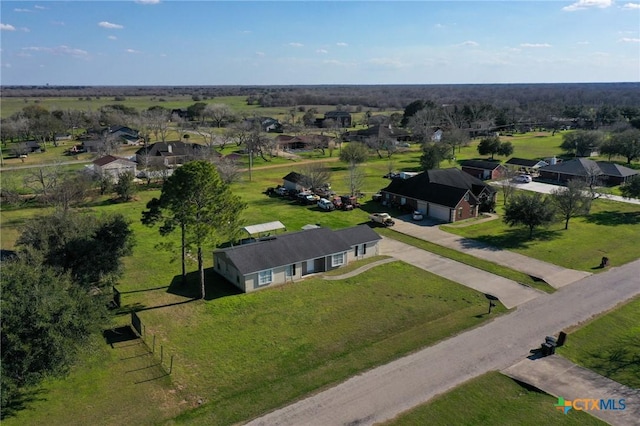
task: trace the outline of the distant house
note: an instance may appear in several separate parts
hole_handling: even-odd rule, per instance
[[[244,292],[250,292],[295,281],[314,273],[324,272],[341,267],[354,260],[361,259],[379,254],[378,242],[382,238],[367,225],[360,225],[355,227],[337,230],[321,227],[266,238],[255,242],[214,251],[214,270]]]
[[[544,167],[540,169],[540,178],[551,181],[563,183],[573,179],[581,179],[607,185],[619,185],[625,183],[632,177],[639,174],[638,171],[613,163],[601,161],[597,162],[586,158],[577,158],[560,163]]]
[[[454,222],[478,216],[481,212],[492,208],[495,202],[496,190],[481,180],[456,168],[429,170],[407,179],[393,179],[389,185],[380,191],[382,195],[382,203],[389,205],[396,206],[407,211],[418,210],[427,216],[447,222]]]
[[[283,127],[281,123],[277,119],[270,117],[253,117],[245,119],[245,122],[250,125],[255,124],[259,125],[262,131],[269,133],[282,133]]]
[[[506,161],[504,165],[509,169],[516,171],[524,172],[529,173],[536,173],[540,168],[550,165],[545,161],[541,160],[537,160],[525,159],[514,157]]]
[[[411,140],[411,135],[405,130],[393,127],[389,124],[385,125],[375,125],[365,129],[347,132],[343,138],[347,141],[357,141],[364,142],[368,139],[374,137],[387,139],[399,142],[403,142]]]
[[[487,180],[498,179],[506,175],[506,167],[497,162],[481,160],[465,160],[460,163],[463,171],[481,180]]]
[[[35,139],[30,141],[20,142],[13,146],[13,151],[16,156],[25,155],[32,153],[37,153],[42,152],[42,147]]]
[[[301,135],[297,136],[283,135],[278,135],[274,140],[279,150],[311,149],[318,148],[328,148],[329,143],[332,139],[331,137],[324,135],[311,134],[309,135]]]
[[[135,177],[137,172],[135,162],[124,158],[114,157],[116,156],[109,155],[93,160],[93,172],[99,176],[109,176],[113,182],[117,181],[119,175],[126,172],[131,172]]]
[[[136,151],[136,160],[138,164],[153,165],[163,165],[167,167],[171,167],[182,164],[196,157],[199,153],[199,151],[206,148],[202,145],[191,143],[187,143],[179,141],[173,141],[171,142],[158,142],[140,149]]]
[[[188,110],[185,108],[175,108],[171,110],[171,120],[173,121],[175,116],[181,119],[188,119],[189,115]]]
[[[114,126],[107,129],[109,134],[120,139],[125,143],[129,145],[135,145],[140,144],[143,140],[140,136],[138,131],[125,126]]]
[[[331,120],[336,123],[343,128],[347,128],[352,126],[352,118],[351,114],[345,111],[329,111],[324,114],[324,118],[316,120],[318,127],[326,127],[326,121]]]
[[[291,172],[283,177],[283,187],[289,190],[300,191],[308,189],[307,184],[309,180],[307,176],[301,174],[296,172]]]
[[[91,140],[83,140],[81,144],[81,152],[94,153],[103,152],[106,146],[105,141],[97,139]]]

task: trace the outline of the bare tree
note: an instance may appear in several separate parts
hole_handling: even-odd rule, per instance
[[[567,230],[570,218],[576,216],[584,214],[588,214],[591,202],[591,197],[588,191],[586,191],[586,185],[584,181],[576,180],[569,180],[565,188],[554,189],[551,194],[551,197],[557,210],[562,216],[565,221],[565,230]]]
[[[156,139],[162,141],[160,142],[165,142],[170,128],[170,112],[165,109],[152,109],[154,110],[149,110],[144,113],[145,118],[147,121],[149,129],[153,134]]]
[[[92,185],[91,177],[85,174],[78,174],[67,178],[66,178],[53,187],[48,193],[44,199],[45,202],[66,213],[70,208],[83,202],[87,197]]]
[[[514,169],[508,168],[504,170],[503,179],[499,183],[501,189],[503,193],[503,204],[506,205],[509,199],[516,191],[516,187],[513,182],[513,179],[517,173]]]
[[[49,194],[58,184],[62,176],[62,167],[58,162],[51,165],[42,165],[38,167],[28,169],[23,179],[25,186],[44,198],[46,198]]]
[[[439,125],[441,120],[439,109],[427,107],[420,110],[410,117],[408,123],[408,127],[411,131],[414,139],[421,142],[429,142],[434,132]]]
[[[217,104],[208,104],[205,108],[203,113],[205,117],[211,118],[219,129],[225,121],[227,121],[233,117],[233,113],[231,109],[228,105],[219,103]]]
[[[456,128],[443,132],[441,142],[451,147],[451,158],[455,158],[455,152],[457,146],[458,152],[460,152],[460,148],[469,144],[470,139],[468,130],[459,129],[459,128]]]
[[[230,184],[239,180],[241,174],[240,169],[236,161],[222,156],[218,156],[213,162],[216,167],[217,171],[224,183]]]
[[[306,165],[302,168],[300,172],[304,177],[303,181],[303,185],[308,188],[320,188],[331,181],[331,171],[326,165],[322,163],[314,162]]]
[[[365,172],[356,164],[351,164],[348,169],[347,182],[349,189],[351,195],[353,196],[361,192],[362,187],[364,186],[365,176]]]

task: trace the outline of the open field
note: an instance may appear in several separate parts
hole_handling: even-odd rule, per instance
[[[452,425],[528,425],[532,426],[543,425],[606,425],[606,423],[586,413],[573,410],[568,416],[554,408],[557,398],[527,387],[497,372],[490,372],[461,385],[429,402],[403,414],[384,425],[388,426],[433,425],[447,426]]]
[[[629,302],[605,314],[582,326],[568,335],[565,345],[559,348],[557,353],[569,359],[575,363],[590,369],[602,375],[632,388],[640,389],[640,297]]]

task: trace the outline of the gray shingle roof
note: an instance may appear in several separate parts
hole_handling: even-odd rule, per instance
[[[577,158],[572,160],[564,161],[561,163],[540,168],[541,171],[547,171],[565,174],[568,175],[581,176],[585,177],[591,175],[598,175],[602,174],[599,166],[595,161],[584,158]]]
[[[483,160],[465,160],[460,163],[462,167],[468,167],[487,170],[494,170],[502,165],[498,162],[495,162]]]
[[[514,157],[505,162],[505,164],[512,165],[514,165],[526,167],[533,167],[537,166],[541,167],[548,164],[545,162],[540,160],[536,160],[517,158]]]
[[[450,168],[448,169],[439,169],[426,171],[406,180],[402,179],[396,179],[392,180],[391,184],[382,190],[382,191],[420,200],[423,200],[449,207],[455,207],[469,190],[476,199],[477,203],[477,197],[484,189],[491,193],[496,192],[493,188],[482,181],[456,168]]]
[[[603,174],[607,176],[623,177],[627,177],[632,176],[639,174],[638,170],[634,170],[624,166],[618,164],[600,161],[598,161],[597,164],[601,169]]]
[[[381,238],[370,228],[364,224],[356,227],[335,231],[328,228],[316,228],[288,234],[282,234],[268,240],[217,250],[216,253],[225,253],[228,258],[243,275],[325,256],[350,250],[353,245],[374,241]]]
[[[299,173],[295,172],[290,172],[290,173],[286,175],[283,179],[284,180],[294,183],[304,184],[307,179],[307,177]]]

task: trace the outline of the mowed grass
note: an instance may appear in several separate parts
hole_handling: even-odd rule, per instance
[[[444,426],[457,425],[467,425],[472,426],[483,425],[526,426],[553,425],[606,425],[606,423],[584,412],[573,410],[566,415],[554,407],[558,399],[545,393],[523,386],[510,378],[497,372],[490,372],[467,382],[419,407],[402,414],[393,420],[383,424],[387,426],[440,425]]]
[[[599,199],[594,201],[590,215],[571,219],[568,230],[564,230],[564,222],[557,221],[545,228],[536,228],[533,240],[528,240],[528,229],[521,227],[510,228],[500,220],[490,221],[465,227],[442,226],[441,229],[454,234],[477,240],[495,247],[509,250],[541,260],[569,268],[594,272],[604,271],[598,267],[603,256],[609,257],[612,266],[625,264],[640,257],[640,246],[634,236],[639,236],[640,222],[640,206],[632,204]],[[499,203],[497,210],[501,214],[502,207]]]
[[[557,353],[569,359],[575,363],[590,369],[604,376],[633,388],[640,389],[640,298],[636,298],[631,301],[597,318],[568,335],[566,343],[558,349]]]
[[[386,362],[484,321],[486,310],[482,294],[400,262],[393,262],[378,266],[355,277],[337,281],[328,281],[316,278],[260,292],[220,298],[205,303],[197,302],[174,307],[180,311],[167,322],[162,309],[145,311],[141,315],[149,330],[165,338],[168,350],[173,353],[181,354],[174,365],[176,379],[188,383],[191,391],[206,398],[206,405],[191,413],[186,413],[178,420],[206,424],[228,424],[252,417],[364,370]],[[505,312],[501,305],[498,312]]]

